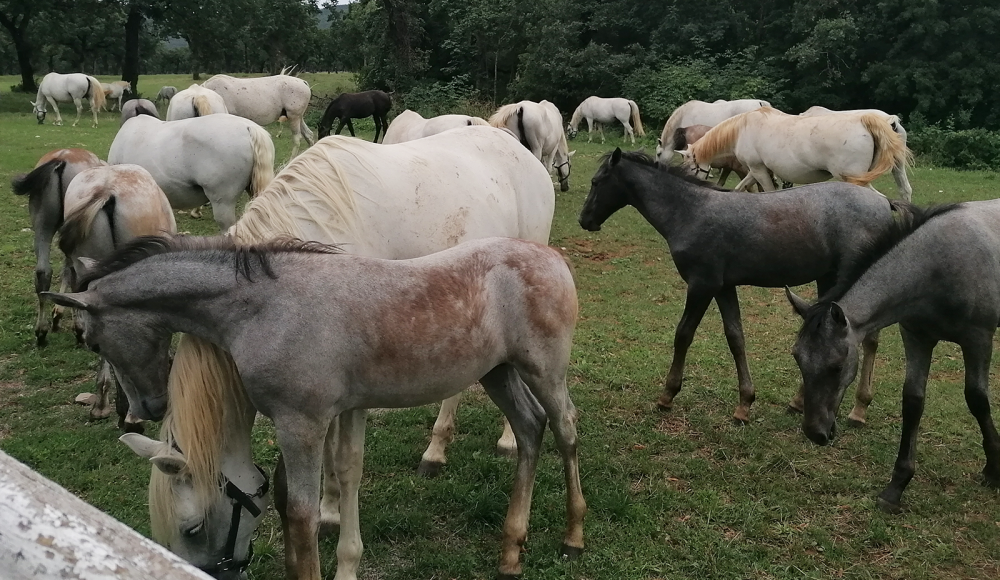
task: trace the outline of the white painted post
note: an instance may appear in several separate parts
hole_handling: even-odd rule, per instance
[[[210,576],[187,563],[174,554],[89,504],[0,451],[0,580],[52,580],[70,578],[81,580],[211,580]]]

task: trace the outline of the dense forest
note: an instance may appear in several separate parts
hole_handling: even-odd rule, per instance
[[[274,72],[293,64],[305,70],[349,70],[357,73],[359,87],[393,90],[403,103],[445,108],[458,101],[495,104],[523,98],[552,100],[566,113],[587,95],[623,96],[637,100],[649,125],[661,123],[675,106],[689,99],[760,97],[791,113],[819,104],[834,108],[878,108],[901,115],[914,129],[933,125],[944,130],[1000,129],[1000,4],[993,0],[754,0],[359,0],[346,6],[320,6],[313,0],[0,0],[0,23],[7,32],[0,41],[0,73],[23,75],[25,89],[32,90],[32,80],[51,70],[123,75],[126,80],[153,73]]]

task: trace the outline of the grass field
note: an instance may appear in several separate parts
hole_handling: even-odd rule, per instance
[[[890,517],[875,510],[873,498],[887,482],[898,444],[902,350],[896,329],[883,332],[868,427],[844,432],[831,447],[818,448],[801,436],[798,417],[785,412],[800,378],[789,353],[798,324],[780,290],[740,288],[750,366],[759,393],[749,426],[737,426],[729,420],[737,401],[735,372],[715,307],[708,312],[690,352],[685,385],[671,413],[659,413],[653,405],[668,367],[674,329],[683,307],[684,288],[661,238],[631,207],[617,213],[598,234],[582,231],[575,221],[600,155],[622,142],[615,136],[605,145],[587,144],[582,134],[576,141],[571,191],[558,194],[552,240],[575,264],[581,307],[570,377],[572,396],[580,411],[580,452],[584,490],[590,509],[586,524],[587,554],[569,565],[555,557],[564,523],[564,493],[560,463],[549,435],[539,470],[524,569],[526,578],[629,579],[703,578],[997,578],[1000,574],[1000,494],[977,484],[984,459],[977,427],[964,406],[962,359],[956,346],[943,343],[936,352],[920,440],[918,472],[903,498],[905,513]],[[71,333],[52,334],[47,350],[34,348],[33,255],[25,200],[10,194],[10,176],[29,170],[43,153],[56,147],[85,147],[105,157],[117,127],[117,115],[103,114],[99,128],[37,125],[23,96],[6,92],[18,79],[0,78],[0,448],[143,533],[149,533],[145,491],[150,467],[115,440],[119,434],[113,421],[88,423],[86,409],[72,404],[75,394],[89,389],[97,363],[94,354],[74,347]],[[481,393],[473,393],[459,411],[459,432],[442,476],[428,481],[414,474],[437,409],[428,407],[376,415],[369,421],[361,513],[365,549],[361,577],[370,579],[493,578],[514,464],[492,453],[500,415]],[[922,204],[994,198],[1000,191],[998,174],[916,167],[911,174],[915,201]],[[251,574],[256,578],[277,578],[283,574],[280,532],[272,510],[259,534]],[[277,453],[269,423],[261,420],[255,435],[258,462],[272,468]],[[208,214],[201,221],[179,215],[178,229],[201,234],[215,233]],[[164,84],[184,85],[182,77],[143,77],[140,90],[149,96]],[[331,578],[335,569],[335,538],[322,540],[323,574]],[[276,141],[278,162],[286,160],[291,143],[287,133]],[[317,74],[310,82],[334,86],[349,78]],[[891,196],[896,190],[889,178],[875,184]]]

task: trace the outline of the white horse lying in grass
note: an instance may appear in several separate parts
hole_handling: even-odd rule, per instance
[[[571,168],[570,160],[575,151],[569,151],[562,125],[562,115],[553,103],[544,100],[539,103],[527,100],[502,106],[489,120],[489,124],[495,127],[508,129],[539,159],[549,172],[557,172],[561,191],[568,191]]]
[[[592,96],[584,100],[576,109],[568,126],[568,132],[571,137],[576,137],[578,125],[582,119],[586,118],[588,125],[588,141],[590,143],[595,124],[600,133],[602,143],[604,143],[604,135],[601,123],[612,123],[616,120],[622,123],[626,135],[634,146],[636,133],[641,137],[645,135],[640,118],[639,109],[634,101],[622,98],[604,98]]]
[[[711,128],[731,117],[763,107],[771,107],[770,103],[764,100],[750,99],[743,99],[728,101],[720,99],[712,103],[698,100],[689,101],[674,110],[666,122],[656,147],[655,158],[658,163],[665,165],[670,163],[676,150],[686,148],[678,142],[677,129],[685,128],[696,125],[705,125]]]
[[[768,106],[724,120],[699,140],[680,153],[689,169],[707,174],[711,163],[716,157],[731,154],[749,168],[750,174],[736,187],[743,190],[753,179],[767,191],[775,191],[771,174],[788,182],[803,184],[824,181],[832,177],[877,191],[872,185],[872,181],[895,166],[905,169],[911,158],[909,150],[887,120],[875,114],[831,115],[805,117],[785,114]]]
[[[838,111],[833,110],[820,106],[814,106],[799,115],[801,116],[814,116],[834,114],[862,114],[869,113],[874,114],[887,120],[902,140],[905,146],[907,139],[907,133],[898,117],[877,109],[869,109]],[[895,182],[904,199],[908,201],[911,200],[912,192],[912,188],[910,184],[906,173],[905,166],[899,165],[894,165],[892,171]]]
[[[430,118],[426,118],[411,110],[407,109],[395,117],[386,130],[381,144],[392,144],[410,141],[437,134],[455,128],[476,125],[489,125],[487,121],[478,117],[456,114],[442,115]]]
[[[198,84],[193,84],[188,88],[178,92],[170,99],[165,117],[167,121],[173,121],[215,114],[224,114],[229,112],[221,95]]]
[[[126,121],[117,134],[109,150],[108,161],[112,165],[130,163],[142,166],[150,172],[158,185],[162,188],[174,209],[196,208],[208,202],[212,204],[214,218],[223,232],[236,222],[236,203],[244,190],[252,196],[269,184],[273,178],[274,147],[268,132],[252,121],[227,114],[217,114],[200,118],[175,121],[161,121],[147,115],[140,115]]]
[[[46,75],[41,82],[33,106],[33,111],[39,124],[43,124],[46,114],[46,101],[51,105],[56,116],[55,125],[62,125],[62,119],[56,102],[72,102],[76,105],[77,117],[72,126],[77,126],[82,112],[82,100],[88,98],[93,116],[93,128],[98,126],[98,113],[105,103],[105,94],[100,82],[96,78],[81,73],[61,74],[52,72]]]
[[[121,100],[126,92],[131,94],[132,90],[130,81],[115,81],[111,83],[101,83],[105,93],[105,99],[109,102],[113,100],[117,102],[117,110],[121,113]],[[113,103],[109,110],[115,110]]]
[[[310,145],[314,142],[313,135],[303,119],[311,98],[311,89],[305,80],[286,74],[284,69],[280,75],[251,78],[237,78],[225,75],[216,75],[208,79],[203,86],[216,92],[222,96],[229,113],[249,119],[262,126],[272,123],[283,117],[287,118],[292,134],[293,146],[290,158],[298,153],[301,137]]]

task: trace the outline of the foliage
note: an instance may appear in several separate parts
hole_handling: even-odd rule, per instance
[[[915,153],[935,165],[964,169],[1000,171],[1000,132],[981,129],[951,130],[943,129],[937,126],[930,126],[908,133],[908,144]]]

